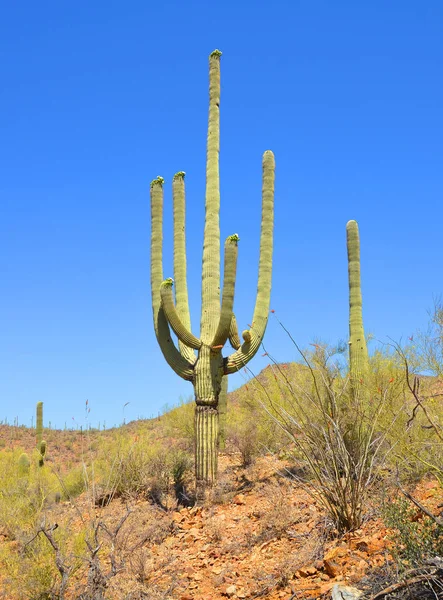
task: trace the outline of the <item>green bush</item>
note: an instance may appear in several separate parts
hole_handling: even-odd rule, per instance
[[[399,499],[384,508],[385,524],[396,531],[391,537],[393,543],[391,552],[402,570],[423,565],[426,560],[437,556],[443,556],[443,527],[434,522],[431,518],[417,514],[417,510],[406,499]]]

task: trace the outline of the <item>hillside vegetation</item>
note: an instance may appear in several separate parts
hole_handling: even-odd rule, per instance
[[[226,448],[220,455],[219,478],[203,505],[195,504],[193,403],[184,403],[153,420],[133,422],[110,430],[63,431],[43,428],[46,450],[42,466],[34,428],[0,426],[0,579],[3,597],[11,600],[77,598],[154,598],[327,598],[335,585],[356,585],[370,598],[389,584],[398,586],[395,597],[406,597],[404,582],[428,574],[433,592],[420,587],[420,597],[440,597],[442,592],[436,565],[423,569],[427,561],[443,555],[442,519],[439,515],[443,501],[441,380],[437,377],[420,377],[420,385],[404,372],[406,354],[376,352],[371,358],[364,403],[355,404],[341,354],[315,343],[300,363],[272,364],[228,396]]]

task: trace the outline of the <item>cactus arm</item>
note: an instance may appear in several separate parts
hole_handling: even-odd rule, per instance
[[[224,273],[221,311],[218,326],[211,345],[213,348],[219,346],[223,347],[229,336],[233,314],[233,310],[235,286],[237,264],[239,235],[235,234],[227,238],[225,244]]]
[[[200,336],[203,343],[210,344],[214,336],[219,321],[220,309],[220,240],[219,221],[220,199],[219,176],[219,150],[220,144],[219,140],[220,130],[219,124],[220,118],[219,112],[220,94],[220,51],[216,50],[209,55],[209,113],[207,143],[205,220],[202,267],[202,293],[201,326]]]
[[[162,223],[163,199],[162,178],[157,178],[151,184],[151,287],[154,327],[157,339],[162,352],[167,362],[174,371],[185,380],[193,381],[193,365],[183,357],[175,346],[171,338],[169,327],[164,311],[161,305],[160,288],[163,278],[162,255]]]
[[[231,345],[234,350],[238,350],[240,348],[241,344],[238,332],[238,329],[236,319],[234,314],[232,314],[231,325],[230,323],[229,340]]]
[[[46,455],[47,448],[47,444],[45,440],[42,440],[39,445],[39,447],[38,449],[40,453],[39,460],[39,465],[41,468],[44,464],[44,460]]]
[[[244,342],[240,348],[225,360],[225,374],[235,373],[251,360],[259,348],[265,332],[269,312],[270,302],[272,267],[273,235],[275,160],[272,151],[266,151],[263,156],[262,212],[259,269],[257,293],[252,326],[249,330],[243,332]]]
[[[174,303],[172,291],[173,281],[170,277],[161,283],[160,290],[161,304],[169,324],[181,343],[188,349],[199,349],[202,345],[201,341],[192,334],[185,326],[179,316]]]
[[[174,243],[174,270],[175,288],[176,308],[177,314],[187,331],[191,331],[191,323],[188,298],[187,279],[186,244],[185,231],[185,173],[182,171],[175,174],[173,180],[173,211]],[[187,346],[179,337],[179,348],[181,355],[192,364],[195,362],[195,356],[193,350]]]
[[[361,380],[368,368],[368,354],[363,324],[360,267],[360,246],[358,225],[356,221],[352,220],[346,224],[348,263],[350,319],[349,323],[350,333],[349,345],[350,361],[350,370],[354,388],[357,389]]]

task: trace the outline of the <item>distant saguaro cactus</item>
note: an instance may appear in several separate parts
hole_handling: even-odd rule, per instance
[[[360,278],[360,246],[358,225],[355,220],[350,220],[346,225],[347,237],[348,269],[349,277],[349,295],[350,315],[349,322],[350,332],[349,345],[350,367],[351,383],[354,394],[358,395],[363,388],[367,385],[367,377],[369,368],[368,353],[363,325],[361,283]]]
[[[178,172],[173,180],[175,304],[173,296],[173,279],[163,279],[162,250],[163,178],[157,177],[151,184],[151,280],[154,326],[157,339],[166,360],[173,370],[184,379],[193,382],[196,406],[195,413],[195,473],[198,493],[204,491],[206,485],[215,482],[217,471],[219,413],[219,400],[224,377],[244,367],[256,353],[262,341],[268,319],[271,285],[273,232],[274,179],[275,163],[272,151],[265,151],[263,159],[262,217],[258,285],[253,319],[249,329],[243,332],[243,343],[241,344],[233,311],[235,279],[239,236],[235,234],[228,237],[225,243],[224,272],[222,298],[220,305],[220,241],[219,214],[220,206],[219,161],[220,51],[216,50],[209,56],[209,118],[207,144],[205,220],[202,273],[202,300],[200,338],[191,334],[191,327],[186,277],[185,230],[185,172]],[[227,357],[222,357],[222,349],[228,339],[236,352]],[[171,339],[170,326],[179,339],[178,350]]]
[[[43,402],[39,401],[41,402],[37,402],[36,409],[36,433],[37,447],[39,448],[42,440],[43,430]]]
[[[47,445],[45,440],[43,440],[40,442],[39,449],[40,454],[39,461],[39,465],[41,468],[44,464],[45,454],[46,456]]]
[[[40,454],[39,461],[39,465],[43,467],[47,447],[46,442],[42,439],[43,435],[43,402],[38,402],[36,408],[36,430],[37,444],[37,448]]]

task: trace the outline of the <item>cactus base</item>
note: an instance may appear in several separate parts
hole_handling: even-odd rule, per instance
[[[217,476],[218,448],[219,418],[218,409],[212,406],[205,406],[197,405],[195,412],[195,429],[196,443],[195,462],[196,485],[197,501],[202,494],[204,496],[206,488],[213,485]]]

